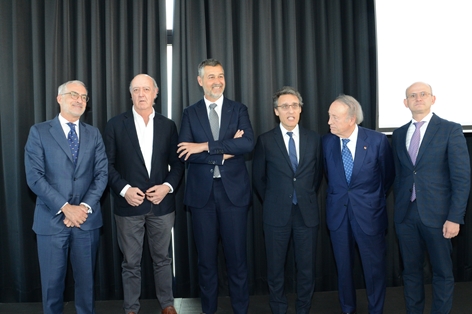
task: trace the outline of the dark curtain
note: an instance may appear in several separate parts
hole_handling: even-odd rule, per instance
[[[183,109],[202,98],[203,92],[196,79],[198,63],[207,58],[216,58],[222,62],[225,70],[226,84],[225,96],[248,105],[251,120],[256,136],[271,129],[279,123],[273,114],[272,94],[283,85],[292,85],[299,90],[304,100],[301,124],[322,134],[329,132],[327,123],[329,106],[336,96],[342,93],[351,95],[360,101],[364,112],[364,127],[375,129],[377,116],[376,107],[376,49],[374,0],[349,0],[259,0],[255,1],[219,0],[194,1],[190,0],[175,1],[173,49],[173,117],[179,117]],[[262,227],[262,207],[255,195],[253,205],[249,212],[248,251],[251,294],[267,294],[265,245]],[[178,272],[186,279],[177,281],[176,290],[179,295],[192,296],[198,294],[197,273],[195,268],[196,254],[189,225],[190,214],[185,212],[177,216],[177,229],[181,238],[176,243],[180,259],[191,260],[190,267],[182,267]],[[337,276],[327,226],[322,223],[317,248],[316,291],[337,290]],[[472,254],[468,249],[472,243],[470,224],[465,224],[459,237],[453,240],[455,273],[457,281],[472,280]],[[388,197],[389,226],[387,235],[388,251],[388,286],[401,286],[401,261],[393,226],[393,192]],[[292,248],[288,254],[286,269],[286,292],[295,292],[295,265]],[[360,258],[355,263],[357,289],[364,287]],[[324,182],[319,194],[321,221],[325,221],[324,207],[326,186]],[[227,295],[227,282],[224,271],[220,271],[220,294]],[[224,266],[224,258],[220,247],[219,261],[221,270]],[[426,282],[431,282],[429,267],[425,266]],[[247,156],[247,165],[250,172],[252,156]],[[398,99],[399,110],[403,109],[402,99]],[[472,140],[471,136],[467,135],[469,146]],[[405,87],[413,82],[405,82]]]
[[[170,114],[179,125],[182,109],[203,97],[196,80],[198,63],[208,57],[218,58],[225,66],[227,86],[225,96],[247,104],[256,136],[272,128],[277,124],[272,110],[271,97],[274,91],[284,85],[293,85],[300,90],[305,102],[301,124],[322,134],[327,132],[328,106],[339,93],[351,94],[362,103],[365,114],[364,127],[375,128],[376,114],[375,22],[373,0],[344,1],[338,0],[247,0],[187,0],[175,1],[173,44],[173,110],[167,114],[167,97],[165,1],[146,0],[1,0],[0,5],[0,250],[0,302],[40,302],[40,284],[35,235],[31,229],[35,198],[26,185],[23,161],[26,139],[31,125],[55,117],[59,110],[55,99],[58,85],[70,79],[80,79],[86,83],[91,99],[83,120],[103,130],[107,120],[131,107],[128,85],[133,76],[139,73],[148,73],[156,79],[162,91],[154,109],[166,115]],[[117,245],[112,207],[113,200],[107,191],[102,198],[104,221],[96,271],[96,299],[122,299],[121,254]],[[183,187],[178,188],[177,218],[175,229],[175,297],[198,297],[197,261],[189,216],[181,201]],[[249,213],[248,248],[251,294],[267,294],[261,205],[255,197]],[[316,284],[317,291],[337,289],[335,267],[326,226],[322,223],[319,235]],[[454,241],[454,260],[456,281],[472,280],[472,252],[468,249],[472,244],[471,218],[469,214],[460,235]],[[388,264],[388,285],[401,285],[401,264],[393,228],[393,195],[389,196]],[[145,250],[143,260],[142,298],[155,298],[150,254]],[[287,292],[294,292],[295,264],[290,250],[287,263]],[[362,271],[358,260],[355,265],[357,287],[363,287]],[[224,269],[220,267],[221,295],[228,294]],[[66,299],[73,300],[73,278],[67,279]],[[323,222],[325,184],[320,191],[321,218]],[[250,172],[252,156],[247,155],[247,164]],[[466,134],[470,151],[472,138]],[[220,266],[224,266],[224,258],[220,256]],[[403,106],[399,98],[399,109]]]
[[[167,90],[166,49],[165,1],[128,0],[78,1],[68,0],[1,0],[0,5],[0,133],[0,248],[2,255],[0,263],[0,302],[13,302],[40,301],[40,283],[35,234],[31,231],[35,197],[26,184],[24,168],[24,149],[30,126],[55,117],[60,110],[56,101],[57,87],[68,80],[79,79],[87,85],[90,98],[88,108],[82,120],[103,130],[108,119],[131,108],[132,103],[128,87],[131,80],[137,73],[147,73],[155,78],[162,92]],[[104,221],[96,271],[96,299],[122,298],[121,269],[121,253],[117,245],[112,207],[112,200],[107,190],[103,197],[103,209]],[[154,298],[154,284],[152,278],[152,268],[149,256],[146,252],[143,264],[143,298]],[[67,277],[66,299],[73,300],[73,280],[71,276]],[[156,111],[161,112],[161,103],[167,103],[167,92],[163,92],[155,106]]]

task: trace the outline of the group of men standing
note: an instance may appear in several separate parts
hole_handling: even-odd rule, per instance
[[[454,280],[452,272],[451,238],[457,236],[464,217],[470,186],[469,154],[460,125],[442,119],[430,112],[435,100],[430,85],[417,82],[406,89],[405,106],[411,110],[413,120],[393,133],[392,149],[385,135],[359,126],[363,119],[362,107],[352,96],[340,95],[328,108],[330,133],[323,137],[299,124],[303,106],[302,96],[295,88],[285,86],[273,95],[273,109],[280,122],[275,128],[259,136],[256,145],[246,105],[224,98],[225,78],[223,66],[216,59],[208,59],[199,64],[197,81],[205,93],[202,99],[184,110],[179,134],[174,122],[155,112],[153,105],[159,90],[154,78],[144,74],[137,75],[129,84],[133,108],[109,120],[102,139],[99,130],[78,120],[85,110],[88,97],[85,85],[79,81],[69,81],[59,87],[57,99],[61,112],[55,119],[34,125],[31,129],[25,149],[26,180],[37,198],[33,229],[37,233],[44,313],[62,313],[64,288],[68,257],[71,261],[75,282],[75,301],[77,313],[94,313],[93,275],[101,225],[100,198],[108,183],[113,194],[118,243],[123,254],[122,271],[125,314],[137,314],[140,308],[141,264],[144,235],[147,234],[153,265],[157,297],[165,314],[177,313],[173,305],[171,258],[168,253],[175,216],[174,193],[188,164],[184,202],[190,211],[198,259],[200,293],[203,313],[212,314],[217,311],[218,283],[217,254],[220,239],[224,249],[233,313],[248,313],[249,302],[246,246],[247,214],[251,201],[250,179],[245,164],[245,155],[254,149],[252,181],[254,190],[263,204],[263,222],[267,259],[267,277],[270,295],[270,307],[273,313],[287,313],[288,306],[284,291],[284,266],[289,244],[293,241],[297,273],[296,313],[309,313],[315,285],[316,244],[319,225],[318,189],[324,174],[328,184],[326,207],[326,217],[338,273],[339,299],[343,313],[356,313],[356,298],[352,269],[356,245],[359,250],[363,268],[370,313],[383,313],[386,285],[386,234],[387,225],[386,196],[393,183],[395,199],[395,226],[402,256],[405,299],[408,313],[422,313],[424,306],[423,264],[425,251],[429,254],[433,272],[433,308],[435,313],[448,313],[451,309]]]

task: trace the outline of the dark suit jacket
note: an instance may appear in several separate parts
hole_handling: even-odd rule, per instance
[[[396,223],[401,223],[405,217],[409,206],[413,183],[415,183],[417,208],[422,221],[427,227],[441,228],[446,220],[463,224],[470,188],[470,159],[465,139],[460,125],[440,118],[433,114],[425,133],[419,149],[415,167],[412,163],[406,148],[406,134],[411,121],[393,132],[392,141],[396,171],[396,179],[394,184],[395,206],[395,214],[394,218]]]
[[[82,201],[92,207],[93,213],[89,215],[85,223],[80,226],[84,230],[92,230],[102,226],[102,218],[100,200],[107,183],[107,160],[101,135],[98,129],[90,125],[80,122],[79,133],[80,148],[76,167],[74,165],[68,141],[60,124],[58,117],[51,120],[31,126],[29,136],[25,148],[25,165],[26,177],[28,185],[37,196],[34,218],[33,229],[37,234],[46,235],[51,235],[59,233],[66,227],[63,222],[64,214],[57,214],[62,206],[67,202],[73,205],[79,205]]]
[[[369,235],[375,235],[385,231],[387,227],[386,194],[393,182],[395,173],[392,152],[389,142],[384,134],[358,126],[358,135],[353,170],[350,185],[347,185],[341,153],[341,147],[339,137],[330,133],[323,137],[324,170],[328,183],[326,211],[327,226],[331,230],[337,230],[346,214],[348,202],[352,207],[354,216],[364,232]]]
[[[319,213],[317,193],[322,177],[321,141],[320,137],[316,132],[299,127],[300,136],[299,141],[299,164],[295,173],[294,173],[280,127],[279,126],[259,136],[255,150],[253,162],[253,186],[263,205],[263,222],[273,226],[283,226],[289,221],[291,213],[293,191],[296,191],[300,211],[307,226],[313,227],[319,224]]]
[[[128,204],[125,198],[120,195],[121,190],[128,184],[132,187],[137,187],[143,192],[153,186],[168,182],[176,190],[183,174],[184,166],[180,161],[176,152],[178,136],[175,122],[155,112],[151,175],[147,171],[137,135],[132,109],[109,120],[106,127],[104,138],[109,164],[109,184],[112,191],[115,195],[115,214],[121,216],[134,216],[146,214],[152,210],[156,216],[165,215],[175,210],[175,198],[173,193],[168,193],[158,206],[145,199],[140,206],[134,207]]]
[[[199,208],[203,207],[208,201],[212,187],[214,166],[219,165],[221,179],[227,195],[232,203],[236,206],[248,206],[251,201],[251,195],[248,172],[246,168],[244,154],[251,152],[254,145],[254,137],[246,106],[240,103],[224,98],[222,109],[219,140],[215,141],[212,135],[205,103],[203,99],[185,109],[183,114],[179,138],[179,142],[209,143],[209,151],[191,155],[187,161],[188,171],[184,203],[189,206]],[[237,130],[245,130],[242,138],[233,139]],[[223,154],[230,154],[235,156],[223,162]]]

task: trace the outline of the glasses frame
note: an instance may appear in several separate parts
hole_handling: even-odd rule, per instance
[[[70,94],[71,98],[78,101],[79,97],[83,100],[81,101],[88,102],[90,100],[89,96],[85,94],[82,94],[82,95],[74,91],[70,91],[72,92],[69,92],[61,94],[62,95]]]
[[[415,99],[419,99],[419,98],[423,99],[424,98],[432,95],[432,93],[426,92],[422,91],[424,92],[414,93],[407,95],[407,98],[411,100]]]
[[[299,104],[283,104],[285,105],[280,105],[276,107],[279,108],[284,111],[288,111],[291,107],[294,110],[300,109],[302,106]]]

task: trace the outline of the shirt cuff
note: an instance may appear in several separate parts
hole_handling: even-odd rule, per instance
[[[163,185],[165,185],[169,187],[170,189],[169,193],[173,193],[174,190],[171,184],[167,182],[164,182]]]
[[[125,195],[127,191],[131,186],[128,184],[121,190],[120,195],[123,197],[125,197]]]
[[[87,213],[90,214],[93,212],[91,207],[87,204],[83,202],[81,202],[80,205],[82,205],[86,207],[87,209]]]

